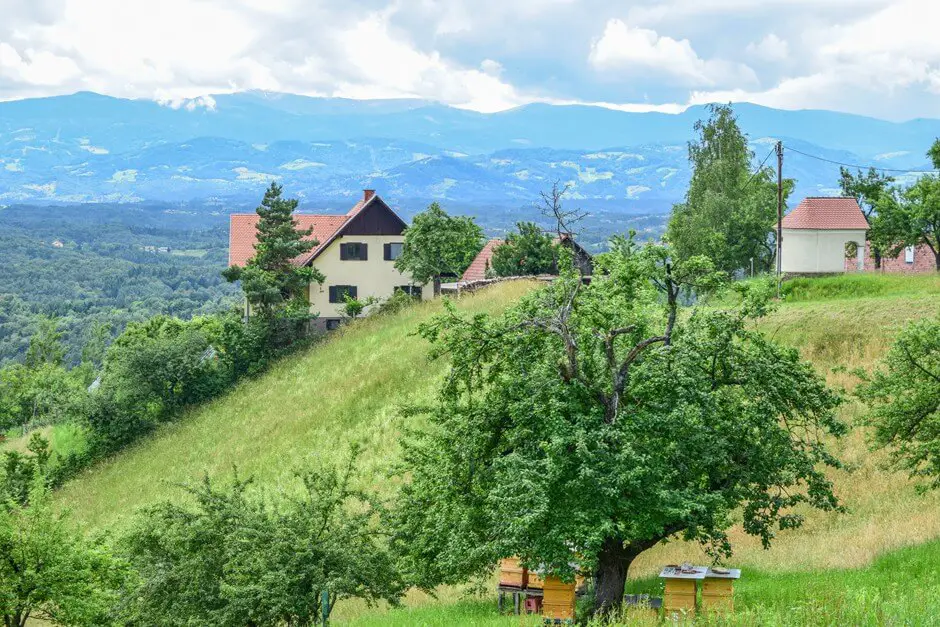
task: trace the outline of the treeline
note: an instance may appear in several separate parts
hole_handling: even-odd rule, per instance
[[[151,225],[143,218],[140,225],[121,217],[121,211],[140,217],[130,208],[88,209],[83,213],[64,208],[15,208],[0,210],[0,248],[3,252],[3,271],[0,275],[0,364],[22,358],[37,327],[39,316],[58,317],[66,349],[65,362],[79,364],[83,345],[88,342],[94,325],[110,323],[113,335],[120,332],[129,321],[143,321],[157,313],[185,318],[226,310],[236,302],[237,290],[218,275],[227,258],[227,232],[222,227],[194,230]]]

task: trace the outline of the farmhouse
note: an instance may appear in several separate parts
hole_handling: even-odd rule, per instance
[[[300,266],[314,266],[327,277],[323,284],[311,283],[309,290],[310,313],[318,313],[317,326],[323,329],[335,329],[342,320],[341,310],[345,303],[344,294],[362,300],[371,296],[383,299],[391,296],[397,288],[423,299],[433,298],[433,291],[429,285],[415,285],[411,278],[395,269],[394,262],[402,252],[406,223],[372,190],[364,190],[362,199],[344,215],[294,214],[295,222],[300,229],[314,229],[309,237],[319,242],[315,248],[293,261]],[[229,265],[244,266],[254,254],[258,214],[231,214],[230,221]]]
[[[870,244],[867,240],[868,223],[856,200],[850,197],[808,197],[783,219],[781,264],[783,273],[794,274],[817,274],[868,271],[876,270]],[[934,270],[933,255],[926,246],[909,247],[895,258],[882,257],[880,270],[886,272],[924,272]]]

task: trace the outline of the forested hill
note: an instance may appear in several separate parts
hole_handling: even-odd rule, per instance
[[[185,318],[231,307],[237,302],[237,289],[218,274],[227,264],[227,228],[221,224],[209,228],[204,220],[196,223],[184,219],[166,220],[162,208],[97,206],[72,208],[11,208],[0,210],[0,247],[3,270],[0,274],[0,363],[22,356],[40,315],[57,317],[69,351],[66,360],[75,363],[92,327],[97,323],[111,323],[113,335],[119,332],[129,320],[144,320],[161,312]]]

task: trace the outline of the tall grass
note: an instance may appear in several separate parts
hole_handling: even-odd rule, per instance
[[[940,540],[919,546],[896,551],[878,558],[869,566],[856,569],[832,569],[793,573],[783,573],[746,569],[735,587],[735,613],[725,616],[698,615],[694,621],[695,625],[775,626],[849,625],[856,626],[913,625],[940,625]],[[378,625],[390,627],[417,625],[429,626],[466,625],[507,626],[540,624],[537,617],[499,616],[496,611],[496,599],[490,596],[482,599],[460,601],[449,605],[431,604],[420,607],[368,613],[335,620],[335,624],[359,627]],[[645,611],[627,611],[612,624],[627,626],[661,624],[658,618]],[[662,596],[662,582],[657,578],[645,578],[629,582],[628,592]],[[691,620],[679,623],[694,624]]]
[[[909,295],[918,295],[928,292],[940,292],[940,273],[910,274],[859,273],[836,276],[813,278],[802,277],[788,280],[783,283],[782,294],[787,302],[797,302],[874,297],[895,297]]]
[[[255,477],[260,485],[280,483],[297,466],[312,458],[332,459],[345,456],[352,441],[365,445],[359,461],[365,476],[373,475],[381,488],[384,468],[395,455],[402,404],[431,400],[446,364],[427,360],[427,342],[413,334],[420,323],[442,309],[440,300],[418,304],[396,315],[373,317],[341,329],[305,353],[286,358],[257,379],[242,382],[233,391],[193,411],[129,449],[77,476],[57,493],[58,502],[71,508],[76,518],[94,529],[123,525],[139,508],[159,500],[177,497],[181,492],[175,484],[191,482],[206,474],[219,477],[237,468],[240,475]],[[527,282],[508,282],[462,299],[458,306],[467,312],[500,311],[534,286]]]

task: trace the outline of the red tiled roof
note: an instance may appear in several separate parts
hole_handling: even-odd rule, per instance
[[[782,228],[796,229],[841,230],[845,229],[858,230],[867,230],[869,225],[855,198],[847,197],[810,197],[803,200],[796,208],[783,218]]]
[[[310,251],[294,259],[294,263],[299,266],[306,265],[331,243],[344,227],[350,221],[377,196],[372,195],[360,201],[344,215],[294,214],[294,221],[298,228],[303,229],[313,228],[312,234],[304,239],[317,241],[318,245]],[[255,213],[249,214],[230,214],[230,225],[229,266],[244,266],[250,258],[254,256],[259,216]]]
[[[474,281],[486,279],[485,273],[493,254],[493,250],[499,245],[503,243],[503,240],[494,238],[488,241],[483,248],[474,259],[461,278],[462,281]]]

